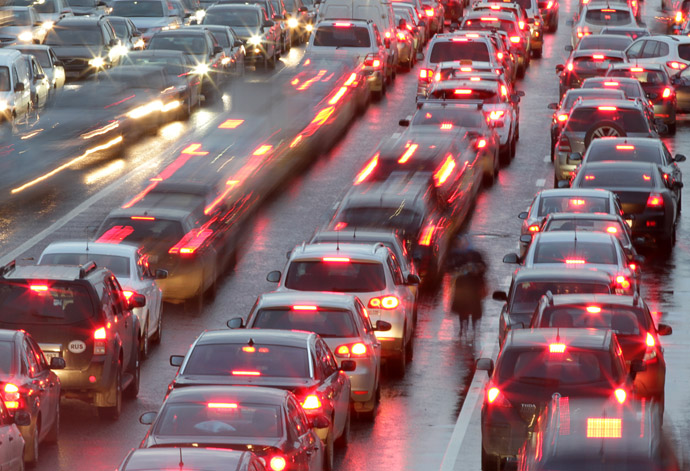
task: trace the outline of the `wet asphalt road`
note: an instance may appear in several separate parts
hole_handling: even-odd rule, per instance
[[[146,430],[138,421],[140,413],[158,408],[175,369],[167,365],[169,354],[182,354],[201,330],[224,328],[227,318],[247,314],[257,295],[274,287],[264,279],[271,269],[283,269],[286,251],[309,237],[316,228],[328,221],[335,206],[381,138],[400,131],[396,121],[413,111],[416,73],[400,74],[385,100],[370,107],[366,114],[355,122],[331,151],[320,156],[313,166],[288,184],[263,208],[246,229],[247,243],[235,268],[224,279],[216,299],[197,318],[185,313],[179,306],[165,306],[163,340],[143,365],[141,391],[137,400],[125,403],[122,417],[115,423],[100,422],[93,408],[77,401],[63,401],[60,441],[57,446],[42,446],[39,470],[113,470],[129,450],[138,445]],[[381,406],[374,424],[354,423],[351,445],[336,455],[337,470],[431,470],[440,468],[478,470],[480,434],[476,419],[477,406],[471,403],[474,420],[455,426],[474,372],[472,364],[481,351],[491,351],[500,304],[490,300],[485,302],[484,316],[476,340],[470,335],[460,337],[458,320],[450,311],[449,280],[446,276],[437,290],[420,303],[414,358],[403,381],[385,378]],[[222,104],[197,111],[188,123],[170,123],[155,137],[144,140],[114,158],[88,160],[42,183],[41,191],[4,197],[0,215],[0,253],[5,261],[11,257],[36,257],[48,242],[63,239],[83,239],[112,209],[145,186],[149,178],[175,157],[175,151],[190,142],[203,142],[210,122],[232,107],[232,92]],[[543,59],[533,61],[525,79],[517,87],[527,93],[521,104],[521,138],[513,164],[501,170],[497,185],[479,196],[473,216],[465,230],[486,256],[489,267],[489,291],[506,288],[512,268],[501,263],[502,255],[515,250],[519,231],[518,213],[528,205],[534,193],[552,182],[552,165],[544,160],[548,153],[549,102],[556,101],[557,83],[553,67],[565,60],[570,28],[565,25],[569,4],[561,4],[560,29],[556,35],[547,35]],[[643,268],[645,300],[675,332],[663,339],[668,370],[667,381],[665,434],[671,451],[684,463],[683,443],[690,434],[690,407],[686,398],[690,374],[687,357],[690,352],[690,339],[684,306],[689,300],[690,214],[686,210],[680,222],[677,245],[668,261],[651,257]],[[690,123],[682,123],[675,138],[667,140],[672,152],[689,153]],[[289,73],[301,54],[301,49],[294,48],[277,74]],[[654,30],[657,4],[644,3],[645,18]],[[274,75],[250,74],[250,80],[272,82]],[[686,162],[680,166],[687,173],[690,168]]]

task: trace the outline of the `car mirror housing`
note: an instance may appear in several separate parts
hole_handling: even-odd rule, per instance
[[[557,182],[559,183],[558,184],[557,188],[569,188],[570,186],[570,182],[567,180],[561,180]]]
[[[31,417],[29,413],[25,411],[21,410],[17,410],[14,414],[14,423],[18,426],[30,426],[31,424]]]
[[[658,335],[662,336],[666,336],[671,335],[673,331],[671,326],[667,324],[661,323],[657,326],[657,331]]]
[[[493,373],[494,367],[494,363],[492,359],[490,358],[479,358],[476,363],[476,370],[487,371],[487,373],[490,377]]]
[[[329,419],[324,415],[317,415],[311,419],[311,424],[314,428],[323,429],[329,428],[331,423]]]
[[[519,212],[518,217],[519,219],[523,220],[527,219],[528,215],[528,212],[526,211],[524,211],[520,213]]]
[[[168,276],[168,271],[163,269],[156,269],[155,273],[154,275],[155,279],[166,279]]]
[[[643,361],[639,359],[635,359],[631,361],[630,368],[630,373],[633,375],[639,372],[643,372],[647,370],[646,365]]]
[[[405,127],[409,127],[410,123],[410,119],[409,118],[399,119],[399,126]]]
[[[547,105],[547,108],[553,110],[557,110],[558,108],[558,103],[551,103]]]
[[[144,295],[136,293],[131,296],[128,301],[128,305],[129,309],[140,308],[145,306],[146,304],[146,298]]]
[[[237,329],[245,327],[244,323],[244,319],[241,317],[236,317],[229,320],[228,320],[226,324],[228,328],[233,329]]]
[[[492,295],[492,299],[497,301],[506,302],[507,302],[508,297],[506,292],[504,291],[494,291]]]
[[[182,364],[184,360],[184,356],[182,355],[171,355],[169,359],[170,365],[176,367],[180,367]]]
[[[392,326],[390,323],[382,320],[377,320],[375,325],[374,330],[380,332],[386,332],[391,330]]]
[[[154,422],[158,412],[150,411],[142,414],[139,419],[139,422],[144,425],[150,425]]]
[[[503,263],[512,264],[519,264],[520,262],[519,257],[518,255],[514,253],[510,253],[510,254],[505,255],[503,259]]]
[[[269,282],[276,283],[280,282],[281,275],[280,271],[275,270],[268,273],[266,279]]]
[[[676,162],[682,162],[686,161],[686,156],[682,154],[676,154],[673,159]]]
[[[417,274],[409,273],[407,276],[406,280],[406,284],[409,285],[418,285],[422,282],[420,278]]]
[[[65,368],[66,366],[66,362],[64,358],[60,357],[52,357],[50,361],[50,369],[56,370],[60,370]]]
[[[523,243],[530,244],[532,241],[532,235],[528,234],[524,234],[520,236],[519,240]]]

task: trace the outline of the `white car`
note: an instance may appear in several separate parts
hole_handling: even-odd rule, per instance
[[[124,244],[119,245],[106,243],[97,243],[78,241],[71,242],[55,242],[50,244],[45,248],[38,261],[38,265],[80,265],[92,260],[100,267],[105,267],[111,270],[121,285],[127,299],[134,294],[141,294],[147,299],[144,307],[134,308],[133,313],[138,317],[141,330],[140,344],[142,357],[146,357],[149,352],[150,340],[159,344],[162,333],[162,292],[155,280],[167,278],[167,271],[161,270],[152,273],[148,265],[147,256],[136,246]]]
[[[579,16],[573,25],[571,36],[571,43],[574,49],[582,37],[595,34],[599,34],[603,28],[608,26],[625,27],[632,27],[637,28],[638,24],[631,9],[627,5],[618,3],[610,4],[608,2],[594,1],[584,6]]]
[[[14,45],[6,47],[9,49],[14,49],[18,50],[24,54],[29,54],[34,56],[42,68],[51,86],[52,90],[56,90],[63,87],[65,82],[65,70],[63,64],[59,60],[50,46],[39,44],[28,44],[24,45]]]
[[[10,471],[19,471],[24,470],[24,454],[25,442],[17,426],[20,425],[30,425],[31,419],[27,412],[23,411],[16,411],[14,418],[10,415],[1,397],[0,399],[0,469]]]

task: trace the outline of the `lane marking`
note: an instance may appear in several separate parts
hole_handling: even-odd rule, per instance
[[[545,162],[549,162],[551,161],[551,157],[550,155],[546,155],[543,160]]]
[[[545,186],[546,180],[543,178],[541,178],[536,180],[535,184],[537,187],[541,187]]]

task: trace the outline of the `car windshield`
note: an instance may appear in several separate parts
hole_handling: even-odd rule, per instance
[[[287,309],[263,309],[259,310],[251,327],[256,328],[287,330],[297,330],[314,332],[325,338],[331,338],[354,337],[358,336],[351,312],[347,310],[325,309],[314,306],[303,306],[297,305]]]
[[[607,284],[592,282],[556,281],[524,281],[516,283],[512,297],[511,311],[516,312],[532,312],[536,306],[541,297],[548,291],[555,295],[562,294],[610,294],[610,286]]]
[[[615,246],[611,243],[587,242],[582,241],[544,242],[540,241],[534,250],[533,263],[537,264],[548,263],[561,263],[571,266],[581,266],[588,263],[613,265],[617,264],[617,257]]]
[[[309,357],[306,347],[296,347],[280,345],[271,345],[254,342],[249,344],[210,344],[198,345],[193,348],[182,374],[198,376],[253,376],[299,378],[309,378]]]
[[[313,46],[336,47],[369,48],[371,45],[370,34],[368,29],[364,27],[353,26],[348,23],[342,23],[350,26],[339,26],[337,23],[332,26],[326,25],[321,26],[314,32]]]
[[[121,277],[126,278],[130,276],[130,259],[126,257],[113,255],[98,254],[90,251],[88,254],[70,253],[49,253],[41,257],[39,265],[83,265],[90,261],[95,262],[98,267],[106,268],[113,272],[116,277]]]
[[[576,90],[571,90],[567,92],[562,108],[564,110],[570,110],[576,101],[581,97],[584,99],[594,99],[605,98],[618,99],[622,98],[625,99],[625,95],[621,92],[617,90],[600,89],[600,91],[592,93],[588,92],[580,93]]]
[[[639,335],[647,327],[640,324],[636,311],[620,306],[609,306],[593,303],[589,305],[570,305],[550,307],[544,310],[538,327],[577,328],[610,329],[621,335]]]
[[[225,32],[217,31],[211,31],[211,33],[220,46],[224,48],[228,48],[231,47],[230,41],[227,34]]]
[[[16,6],[31,6],[39,13],[56,13],[55,4],[53,0],[35,0],[37,1],[29,0],[13,0],[11,3]]]
[[[546,196],[540,198],[538,216],[543,217],[552,213],[570,212],[587,213],[594,213],[598,212],[609,213],[610,211],[608,198],[587,196]]]
[[[602,37],[598,35],[583,36],[578,45],[578,50],[590,49],[603,50],[612,50],[621,51],[625,50],[632,41],[632,39],[626,36],[610,37]]]
[[[604,232],[614,235],[624,246],[629,244],[627,232],[618,220],[592,219],[575,218],[571,219],[563,219],[559,218],[549,220],[546,224],[543,230],[544,232],[559,231],[570,231],[575,230],[579,232]]]
[[[50,281],[31,281],[27,283],[19,283],[13,280],[6,280],[0,283],[0,324],[11,324],[19,327],[23,325],[55,325],[76,324],[93,317],[94,308],[87,290],[81,285]]]
[[[428,63],[433,64],[449,61],[470,60],[480,62],[491,62],[491,60],[488,46],[482,41],[471,41],[439,41],[435,42],[429,56]]]
[[[236,8],[212,8],[207,11],[202,22],[204,24],[216,24],[234,27],[257,28],[260,24],[260,19],[259,14],[255,9]]]
[[[8,374],[12,373],[12,363],[14,356],[14,342],[0,341],[0,374]]]
[[[0,27],[13,26],[31,26],[31,18],[29,10],[0,10]]]
[[[631,13],[627,10],[618,10],[610,8],[603,9],[590,9],[586,12],[585,19],[585,23],[595,25],[624,25],[632,23]]]
[[[595,143],[591,144],[586,155],[586,162],[609,161],[634,161],[656,163],[662,165],[664,162],[661,146],[638,145],[630,144],[626,142],[614,144],[607,143],[606,140],[596,140]]]
[[[591,56],[584,56],[575,58],[573,62],[574,70],[577,73],[587,73],[591,74],[596,73],[604,74],[608,70],[610,65],[616,63],[622,63],[624,58],[618,57],[611,57],[604,54],[595,54]]]
[[[585,167],[581,173],[579,184],[581,188],[614,188],[618,187],[643,188],[652,188],[654,185],[654,179],[651,170],[644,170],[625,168],[621,168],[617,166],[613,166],[606,168],[600,168],[594,169]]]
[[[126,23],[125,23],[121,21],[112,21],[111,19],[110,24],[111,24],[116,35],[118,39],[125,39],[128,35],[129,34]]]
[[[383,207],[351,207],[344,209],[338,217],[338,221],[347,224],[347,227],[374,227],[381,228],[402,229],[407,231],[414,232],[418,230],[422,223],[422,216],[415,211],[397,206],[393,208]]]
[[[160,17],[164,16],[162,2],[156,1],[136,0],[132,1],[128,0],[118,0],[113,3],[111,15],[115,16],[134,17]]]
[[[424,108],[415,114],[412,121],[411,125],[424,125],[439,126],[450,123],[454,126],[470,128],[479,128],[483,127],[484,116],[482,112],[477,109],[459,109],[447,108],[436,110],[429,110]]]
[[[97,0],[68,0],[69,6],[76,7],[86,7],[95,8],[97,4]]]
[[[505,32],[512,36],[520,34],[517,23],[516,21],[487,17],[480,18],[474,18],[465,20],[463,24],[463,29],[482,30],[492,30],[497,29]],[[450,60],[458,60],[456,59],[447,59]]]
[[[202,437],[197,441],[206,441],[221,440],[225,437],[247,437],[272,438],[282,436],[281,417],[280,409],[276,406],[226,402],[219,402],[169,403],[163,408],[160,418],[156,421],[155,434],[163,436]]]
[[[628,77],[637,79],[641,84],[648,85],[661,85],[668,84],[669,82],[668,76],[660,70],[653,70],[634,67],[635,68],[623,69],[612,69],[607,75],[611,77]]]
[[[171,246],[179,241],[185,235],[180,221],[161,219],[142,219],[120,218],[112,218],[107,220],[96,242],[113,243],[146,244]]]
[[[0,91],[9,91],[10,89],[10,77],[9,68],[5,66],[0,66]]]
[[[101,31],[98,27],[55,27],[47,33],[44,43],[49,45],[64,46],[75,45],[73,46],[90,45],[104,45],[104,40]]]
[[[601,122],[610,123],[621,128],[628,133],[649,133],[649,127],[642,110],[636,109],[624,109],[613,106],[603,106],[599,108],[579,107],[574,109],[566,126],[566,131],[586,133],[599,127]]]
[[[444,88],[432,89],[430,92],[431,97],[439,99],[456,100],[480,100],[487,104],[496,104],[501,102],[500,98],[496,90],[488,89],[475,89],[467,87],[461,87],[457,88]]]
[[[291,262],[286,276],[285,287],[291,289],[303,291],[363,292],[372,292],[384,290],[386,286],[386,279],[382,264],[378,262],[353,262],[345,257],[344,261],[295,261]]]
[[[177,34],[173,35],[165,35],[160,33],[153,36],[149,44],[148,48],[152,50],[174,50],[183,52],[187,54],[198,55],[205,55],[207,52],[207,43],[205,37],[202,35],[181,35]]]
[[[52,68],[49,57],[48,52],[44,50],[28,49],[17,49],[26,54],[30,54],[34,56],[38,61],[42,68]]]

